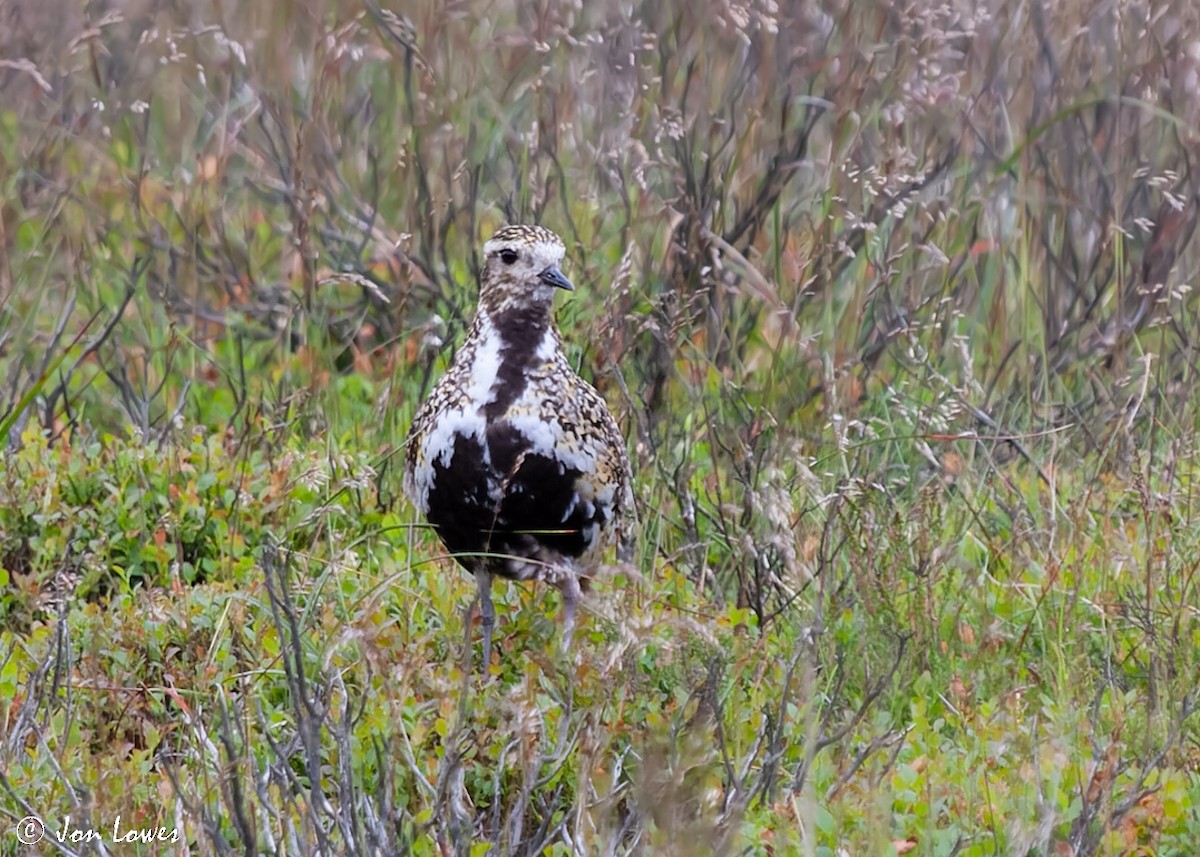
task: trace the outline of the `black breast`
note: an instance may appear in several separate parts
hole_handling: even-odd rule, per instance
[[[439,459],[432,462],[433,478],[429,493],[427,518],[435,528],[446,547],[469,570],[474,570],[479,560],[476,555],[487,550],[488,539],[487,534],[493,525],[495,513],[488,489],[488,469],[485,464],[482,447],[476,439],[458,434],[455,438],[453,454],[446,465]]]
[[[490,463],[485,463],[482,446],[476,438],[456,437],[453,456],[447,466],[435,461],[433,483],[429,497],[428,517],[450,552],[456,555],[462,565],[473,572],[482,560],[491,572],[506,575],[503,561],[480,559],[482,553],[529,557],[540,556],[546,548],[566,557],[578,557],[590,547],[597,529],[607,523],[608,511],[578,496],[575,485],[582,472],[567,466],[549,451],[533,451],[528,440],[507,421],[500,420],[488,426],[487,440]]]

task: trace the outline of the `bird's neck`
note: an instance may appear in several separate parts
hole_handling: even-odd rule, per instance
[[[520,306],[493,316],[481,309],[476,318],[474,334],[477,338],[472,375],[481,391],[486,389],[484,412],[490,419],[500,417],[524,393],[531,371],[536,367],[563,360],[561,341],[548,307]]]
[[[511,304],[495,308],[480,308],[476,323],[480,333],[497,339],[505,359],[526,362],[549,335],[557,343],[558,335],[549,303],[533,302],[534,303]]]

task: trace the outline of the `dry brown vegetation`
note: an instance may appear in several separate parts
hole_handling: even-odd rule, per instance
[[[1200,261],[1200,4],[1103,0],[532,3],[478,0],[422,4],[6,0],[0,17],[0,555],[0,815],[174,823],[185,836],[177,853],[654,854],[1190,854],[1200,838],[1194,686],[1200,678],[1200,526],[1194,509]],[[558,313],[580,365],[614,403],[636,456],[643,535],[637,573],[602,583],[579,660],[553,654],[553,599],[515,586],[500,594],[504,656],[486,680],[460,670],[470,586],[422,535],[397,493],[395,443],[472,312],[479,241],[503,221],[541,221],[564,236],[576,292]]]

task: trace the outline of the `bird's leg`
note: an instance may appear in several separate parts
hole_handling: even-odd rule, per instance
[[[492,577],[490,572],[481,569],[474,572],[477,584],[478,596],[483,634],[483,669],[485,673],[490,665],[493,629],[495,622],[495,611],[491,596],[491,587]]]
[[[582,598],[582,591],[578,577],[573,570],[567,569],[560,587],[563,599],[563,644],[564,650],[569,650],[575,623],[577,608]]]

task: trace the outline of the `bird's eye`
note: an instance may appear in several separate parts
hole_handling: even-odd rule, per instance
[[[509,249],[504,249],[500,251],[500,259],[507,265],[512,265],[518,260],[518,254],[515,250]]]

